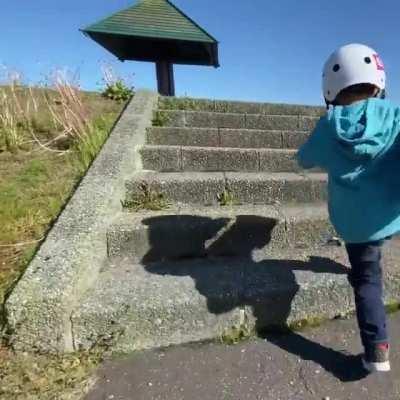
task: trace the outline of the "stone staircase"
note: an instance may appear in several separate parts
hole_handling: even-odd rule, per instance
[[[293,147],[303,142],[324,110],[316,107],[283,106],[228,102],[185,101],[163,99],[153,121],[164,123],[162,127],[154,126],[148,130],[146,144],[139,149],[144,170],[134,174],[126,183],[126,202],[139,198],[144,184],[155,196],[161,195],[171,206],[152,220],[149,216],[121,214],[107,232],[109,256],[122,256],[128,254],[139,262],[146,257],[146,252],[151,250],[153,261],[183,257],[195,257],[208,255],[249,256],[241,251],[242,246],[251,251],[252,241],[255,245],[261,243],[266,255],[272,248],[289,249],[321,244],[333,234],[326,212],[326,176],[318,171],[307,173],[300,169],[295,159],[297,149]],[[194,104],[197,110],[171,110],[167,107],[183,107]],[[163,248],[155,258],[154,254],[161,243]],[[223,245],[215,246],[215,234]],[[210,247],[206,240],[210,240],[214,245]],[[139,243],[147,243],[142,249]]]
[[[326,210],[326,176],[317,170],[309,172],[301,171],[295,160],[296,150],[306,139],[324,109],[304,106],[167,98],[160,98],[153,116],[153,126],[147,129],[146,138],[136,139],[141,165],[131,172],[124,166],[125,188],[121,200],[124,205],[146,206],[157,210],[112,209],[104,223],[105,231],[98,234],[91,256],[106,242],[107,246],[91,264],[86,258],[91,244],[81,244],[84,248],[77,264],[72,261],[68,268],[75,273],[59,275],[70,277],[72,290],[67,293],[74,303],[54,312],[58,317],[37,322],[41,314],[32,321],[19,306],[29,284],[39,272],[42,286],[48,287],[48,272],[42,274],[48,252],[46,245],[8,305],[14,328],[26,324],[20,336],[34,342],[36,333],[54,325],[60,331],[51,344],[52,348],[64,349],[70,337],[74,350],[105,344],[120,352],[219,338],[230,341],[267,329],[289,325],[293,327],[346,314],[354,310],[353,296],[347,280],[347,260],[343,246],[336,240]],[[386,253],[386,300],[389,304],[398,298],[400,282],[396,261],[400,257],[399,246],[396,241]],[[141,107],[141,97],[137,97],[120,121],[124,141],[115,136],[121,145],[111,153],[117,159],[128,142],[127,131],[130,122]],[[91,174],[95,177],[103,173],[110,150],[106,149]],[[62,223],[50,238],[56,244],[63,227]],[[29,309],[37,310],[36,295],[32,294]],[[83,192],[81,204],[90,200],[92,191]],[[64,218],[67,225],[74,210],[72,205]],[[52,283],[59,272],[54,261]],[[121,174],[107,166],[116,180]],[[59,308],[60,296],[57,291],[54,302]],[[42,348],[50,347],[44,336]]]
[[[296,147],[307,137],[308,130],[312,128],[321,109],[315,108],[281,107],[273,111],[288,114],[281,115],[249,114],[257,110],[250,104],[237,109],[234,104],[225,103],[226,112],[161,110],[155,120],[166,121],[167,127],[153,127],[148,133],[147,143],[141,150],[144,172],[135,176],[127,185],[127,193],[128,197],[137,195],[138,181],[146,181],[156,191],[164,193],[166,197],[175,203],[196,204],[207,206],[218,204],[218,194],[228,193],[233,204],[261,204],[292,203],[320,201],[325,200],[325,176],[317,173],[303,174],[295,161]],[[268,112],[260,107],[257,112]],[[303,115],[290,115],[301,111]]]
[[[135,201],[142,196],[144,188],[156,198],[162,197],[170,206],[164,210],[131,212],[127,210],[116,216],[107,233],[108,260],[97,283],[86,295],[78,312],[73,315],[76,347],[88,347],[100,339],[112,341],[120,352],[216,338],[245,335],[278,326],[299,326],[305,323],[346,314],[353,309],[352,293],[347,281],[347,262],[344,250],[336,240],[326,211],[326,175],[318,171],[306,172],[301,170],[295,160],[296,151],[325,110],[315,107],[163,98],[154,116],[155,125],[147,131],[146,143],[139,148],[143,169],[134,173],[126,182],[125,202]]]

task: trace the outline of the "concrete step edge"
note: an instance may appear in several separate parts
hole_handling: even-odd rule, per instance
[[[316,204],[317,205],[287,206],[239,206],[212,208],[190,207],[185,206],[157,212],[124,213],[116,217],[107,232],[108,255],[111,257],[128,255],[138,262],[187,257],[220,256],[247,256],[255,249],[266,254],[276,248],[308,247],[325,243],[335,234],[329,222],[326,205]]]
[[[309,130],[300,131],[249,129],[211,128],[167,127],[153,127],[147,131],[147,143],[152,144],[189,146],[245,148],[298,148],[306,141],[309,136]]]
[[[272,253],[270,260],[226,260],[222,259],[185,261],[177,263],[161,263],[138,265],[128,259],[113,259],[106,264],[95,286],[86,295],[70,317],[74,327],[74,342],[77,349],[86,349],[103,342],[113,351],[128,353],[132,351],[169,346],[211,339],[231,339],[239,335],[250,336],[258,331],[289,325],[293,327],[342,316],[354,311],[353,294],[347,278],[348,264],[343,248],[326,247],[318,249]],[[385,254],[386,266],[384,273],[385,293],[385,303],[390,304],[400,294],[400,275],[397,268],[399,252],[390,250]]]
[[[166,145],[150,144],[147,144],[140,146],[139,151],[146,150],[170,150],[168,149],[191,151],[200,150],[208,152],[218,152],[231,151],[254,152],[265,153],[288,154],[296,154],[298,150],[287,148],[255,148],[247,147],[249,148],[231,147],[224,147],[202,146],[190,145],[186,146],[178,145]]]
[[[312,115],[305,115],[296,113],[290,114],[274,114],[252,113],[244,113],[228,112],[212,111],[190,110],[182,110],[166,109],[160,108],[155,111],[157,112],[187,114],[191,115],[196,114],[211,114],[225,116],[230,116],[228,115],[236,116],[241,115],[246,116],[269,117],[301,117],[314,119],[318,120],[320,117]]]
[[[295,134],[296,133],[309,133],[309,131],[307,130],[286,131],[279,129],[259,129],[237,128],[220,128],[198,127],[180,127],[158,126],[154,126],[147,128],[147,131],[151,131],[168,132],[172,130],[180,131],[189,133],[193,131],[193,130],[197,130],[201,132],[211,131],[215,132],[222,131],[227,131],[240,132],[244,131],[250,133],[256,131],[266,133],[278,133],[287,132]]]
[[[140,210],[136,211],[122,210],[113,220],[111,225],[123,225],[126,223],[131,224],[132,221],[154,216],[173,215],[194,215],[215,217],[218,216],[255,215],[270,215],[281,219],[290,218],[296,216],[301,219],[315,219],[328,218],[328,211],[326,202],[317,202],[312,204],[308,203],[292,204],[258,205],[233,205],[216,207],[198,206],[192,206],[184,204],[173,205],[163,210]]]
[[[183,109],[195,111],[215,111],[240,113],[247,112],[259,112],[263,114],[271,112],[279,112],[284,114],[289,113],[301,113],[305,115],[323,115],[326,111],[325,107],[318,106],[294,104],[276,103],[256,102],[242,101],[202,99],[191,98],[165,97],[161,97],[159,101],[159,107],[166,109]]]
[[[153,121],[153,126],[190,127],[232,128],[236,129],[240,128],[270,130],[310,130],[314,128],[319,118],[299,115],[274,115],[252,114],[218,113],[207,112],[185,111],[158,110],[154,112]]]
[[[292,149],[270,149],[219,147],[189,146],[145,145],[138,150],[142,158],[143,168],[147,170],[152,170],[164,172],[193,171],[219,171],[256,172],[260,171],[279,172],[298,172],[302,170],[296,159],[296,150]]]
[[[143,188],[154,195],[161,196],[173,203],[201,204],[205,205],[228,204],[249,204],[302,203],[322,201],[326,201],[326,185],[327,179],[325,174],[316,173],[302,174],[298,173],[234,172],[179,172],[157,173],[146,171],[137,174],[131,179],[125,182],[127,200],[144,194]]]
[[[134,174],[127,182],[132,181],[142,180],[146,178],[156,181],[157,180],[166,181],[171,179],[182,180],[201,180],[209,178],[226,180],[227,179],[240,179],[242,178],[258,180],[291,180],[295,181],[316,180],[321,181],[319,180],[327,181],[327,174],[323,173],[311,172],[298,173],[292,172],[283,172],[279,173],[271,172],[257,172],[253,173],[245,172],[197,172],[176,172],[160,173],[152,171],[148,171],[144,170]]]

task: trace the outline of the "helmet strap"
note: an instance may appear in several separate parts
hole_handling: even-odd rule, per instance
[[[381,91],[380,89],[375,97],[379,98],[380,99],[385,99],[386,97],[386,89],[381,89]]]
[[[324,97],[325,102],[326,106],[326,108],[328,111],[331,104],[331,102],[330,102]]]

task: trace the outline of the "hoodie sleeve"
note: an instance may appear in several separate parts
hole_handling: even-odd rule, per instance
[[[325,136],[328,134],[327,127],[326,118],[322,117],[318,122],[314,130],[306,142],[302,145],[297,154],[297,160],[299,164],[302,168],[307,169],[318,167],[325,168],[325,159],[326,157],[324,149]]]

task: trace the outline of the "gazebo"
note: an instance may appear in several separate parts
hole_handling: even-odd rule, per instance
[[[218,55],[218,41],[208,33],[168,0],[140,0],[137,4],[116,13],[83,29],[84,34],[88,36],[112,53],[122,61],[129,60],[155,62],[159,93],[168,96],[175,96],[173,64],[219,66]]]

